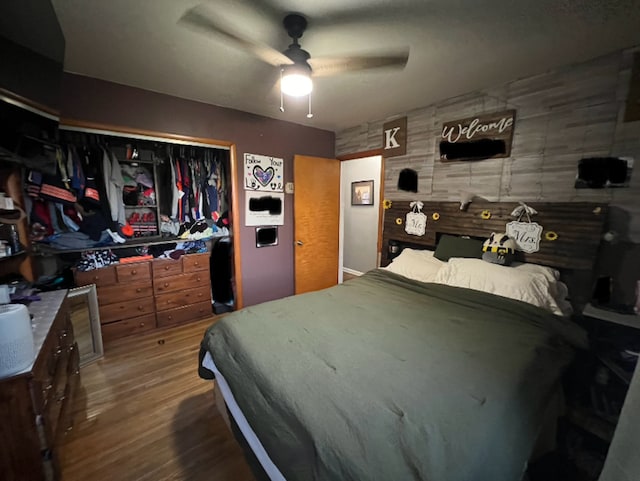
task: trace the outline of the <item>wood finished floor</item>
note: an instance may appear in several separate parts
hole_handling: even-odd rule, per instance
[[[74,429],[67,434],[60,453],[63,481],[159,481],[166,480],[249,481],[253,478],[240,448],[215,408],[212,393],[212,382],[200,379],[197,374],[198,349],[204,331],[214,320],[209,319],[186,326],[113,342],[106,346],[106,353],[103,359],[81,369],[81,382],[74,404]]]

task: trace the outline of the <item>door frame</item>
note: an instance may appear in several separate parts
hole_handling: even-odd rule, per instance
[[[378,225],[377,254],[376,265],[380,265],[381,255],[382,250],[384,205],[383,207],[385,183],[385,164],[384,149],[380,148],[366,151],[363,151],[336,156],[339,161],[355,160],[370,157],[379,156],[381,160],[379,185],[380,185],[378,204]],[[345,199],[341,199],[340,212],[340,223],[339,254],[338,277],[338,283],[343,283],[343,254],[344,248],[343,225],[343,210]]]

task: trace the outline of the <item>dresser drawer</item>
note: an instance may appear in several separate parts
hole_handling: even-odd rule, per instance
[[[153,314],[155,311],[153,297],[148,297],[134,300],[113,303],[108,305],[100,306],[100,320],[102,324],[118,321],[148,314]],[[126,290],[126,285],[121,287]]]
[[[154,280],[153,290],[156,295],[180,290],[191,289],[195,287],[210,287],[210,277],[207,272],[199,271],[188,274],[183,274]]]
[[[159,312],[157,314],[157,321],[158,327],[165,327],[189,322],[207,317],[212,315],[212,306],[210,301],[206,301],[191,305]]]
[[[59,438],[73,427],[73,416],[74,410],[73,406],[75,395],[80,379],[78,363],[79,361],[79,352],[77,348],[72,353],[69,366],[70,370],[68,374],[68,382],[64,400],[63,400],[60,412],[56,437],[56,444],[60,444],[63,441]],[[70,369],[75,365],[75,369]]]
[[[150,263],[148,262],[140,262],[142,263],[137,263],[118,265],[116,266],[117,278],[118,282],[121,283],[135,281],[151,280]]]
[[[105,306],[109,304],[131,300],[135,300],[141,298],[153,296],[153,289],[151,281],[147,280],[148,281],[126,283],[112,286],[102,287],[97,290],[99,302],[101,306]]]
[[[50,411],[51,405],[55,403],[56,399],[63,395],[67,384],[67,376],[69,368],[69,361],[71,349],[64,349],[58,346],[55,351],[48,353],[49,359],[46,370],[42,370],[34,373],[32,397],[34,404],[34,409],[36,414],[44,414]],[[47,421],[49,425],[55,426],[55,422],[49,419]]]
[[[183,264],[183,271],[187,273],[198,270],[209,270],[209,263],[210,253],[203,253],[201,254],[193,254],[187,255],[182,258]]]
[[[159,260],[154,260],[152,264],[153,271],[153,275],[154,279],[159,278],[177,275],[181,274],[183,269],[182,259],[175,260],[173,259],[161,259]]]
[[[43,441],[48,446],[53,445],[59,425],[60,411],[62,405],[67,397],[70,374],[77,370],[77,345],[74,341],[72,328],[65,314],[58,316],[52,325],[39,356],[42,361],[34,366],[31,392],[34,414],[42,415],[42,429]]]
[[[159,311],[183,306],[200,302],[207,301],[210,303],[211,296],[209,287],[205,286],[191,289],[167,293],[156,296],[156,309]]]
[[[115,266],[108,266],[106,267],[84,272],[75,270],[75,279],[76,285],[81,286],[93,284],[97,286],[103,286],[115,284],[117,280],[116,275]]]
[[[103,339],[106,343],[107,342],[134,334],[135,334],[152,330],[156,327],[156,321],[154,313],[146,315],[102,325],[101,327]]]

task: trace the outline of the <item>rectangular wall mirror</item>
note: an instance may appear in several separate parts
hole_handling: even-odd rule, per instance
[[[98,305],[96,289],[94,284],[71,289],[68,291],[68,298],[69,312],[74,332],[75,339],[78,345],[80,361],[80,368],[98,359],[102,358],[104,353],[102,340]]]

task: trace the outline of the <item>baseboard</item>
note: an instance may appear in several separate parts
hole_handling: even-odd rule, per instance
[[[355,270],[345,267],[342,268],[343,272],[348,274],[356,276],[360,276],[364,274],[365,273]]]

